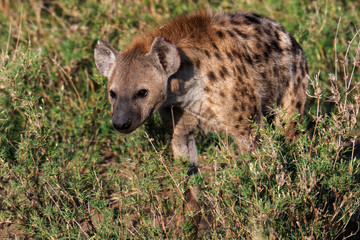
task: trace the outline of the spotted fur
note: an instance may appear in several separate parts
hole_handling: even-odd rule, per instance
[[[128,48],[121,52],[117,52],[106,41],[100,41],[95,50],[96,67],[108,78],[108,90],[113,94],[109,97],[112,107],[114,125],[120,132],[127,133],[133,131],[151,116],[155,111],[159,111],[164,122],[172,132],[172,146],[175,157],[188,157],[192,166],[197,167],[198,159],[193,131],[197,128],[207,131],[220,131],[229,134],[237,144],[241,152],[250,152],[256,144],[256,134],[249,120],[256,120],[260,125],[265,117],[279,123],[282,110],[286,110],[285,119],[290,120],[295,113],[303,114],[306,100],[306,90],[308,85],[307,74],[308,70],[304,54],[299,44],[279,23],[259,15],[241,12],[218,14],[202,11],[190,15],[179,17],[154,30],[135,38]],[[293,136],[295,131],[288,131],[289,139]],[[146,96],[142,96],[141,90],[146,91]],[[277,105],[278,111],[273,111]]]

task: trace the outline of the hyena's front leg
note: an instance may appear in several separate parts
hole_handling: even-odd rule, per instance
[[[181,157],[189,159],[190,163],[189,175],[196,173],[198,169],[198,156],[195,139],[194,135],[193,130],[196,126],[196,119],[191,115],[187,113],[176,107],[168,107],[160,110],[160,114],[163,121],[171,131],[172,137],[172,141],[171,141],[173,153],[175,158],[181,158]]]
[[[186,158],[190,160],[190,166],[188,172],[188,176],[193,177],[198,171],[198,157],[193,129],[196,127],[196,119],[191,115],[185,112],[178,108],[174,107],[168,107],[160,110],[160,114],[163,121],[169,128],[172,134],[172,146],[173,154],[175,158],[182,157]],[[186,211],[191,212],[190,217],[196,226],[195,235],[196,236],[200,222],[201,222],[200,205],[199,201],[197,197],[199,193],[199,186],[192,186],[187,189],[184,194],[185,196],[185,207]]]

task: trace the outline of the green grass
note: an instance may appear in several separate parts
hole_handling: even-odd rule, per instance
[[[360,36],[356,35],[360,20],[359,10],[360,4],[355,1],[289,1],[285,0],[259,1],[214,1],[209,4],[215,12],[242,10],[256,12],[278,21],[296,38],[304,50],[309,64],[311,82],[305,120],[300,126],[304,132],[296,142],[287,142],[280,131],[269,126],[261,130],[261,146],[252,154],[238,155],[232,143],[224,135],[196,133],[202,173],[193,179],[187,180],[187,162],[180,159],[173,159],[169,150],[169,136],[165,133],[157,115],[143,127],[128,135],[119,134],[112,128],[110,109],[106,94],[106,80],[97,72],[93,57],[93,49],[98,39],[105,39],[120,49],[124,48],[136,34],[176,16],[207,6],[206,1],[143,0],[133,1],[66,1],[3,1],[0,5],[0,148],[0,238],[75,239],[189,238],[196,234],[196,229],[184,206],[184,192],[191,186],[200,186],[201,214],[212,223],[204,238],[275,239],[331,239],[344,232],[341,237],[349,236],[357,227],[353,225],[360,203],[360,161],[358,133],[359,87],[359,48]]]

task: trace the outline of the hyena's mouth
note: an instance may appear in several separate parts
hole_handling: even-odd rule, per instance
[[[117,126],[113,124],[115,129],[119,132],[123,134],[128,134],[134,131],[139,127],[145,123],[148,119],[152,117],[153,113],[155,112],[155,108],[152,108],[149,112],[146,118],[141,122],[140,123],[135,121],[136,122],[130,122],[132,123],[128,126],[130,127],[115,127]]]

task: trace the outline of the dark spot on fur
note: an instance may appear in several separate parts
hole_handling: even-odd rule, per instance
[[[299,85],[301,81],[301,78],[299,76],[297,79],[297,84]]]
[[[207,57],[210,58],[211,57],[209,52],[210,51],[206,50],[204,52]]]
[[[242,70],[243,74],[247,77],[245,78],[248,78],[248,73],[244,65],[242,65]]]
[[[237,112],[239,110],[237,106],[233,106],[232,110],[235,112]]]
[[[297,71],[297,67],[295,62],[293,62],[292,65],[292,73],[295,75]]]
[[[253,65],[253,63],[252,59],[249,54],[244,54],[244,59],[251,65]]]
[[[270,60],[270,56],[271,52],[268,51],[264,51],[263,54],[263,58],[264,62],[268,62]],[[258,61],[258,63],[262,62],[263,61]]]
[[[198,59],[196,59],[195,62],[196,68],[199,69],[201,64],[200,60]]]
[[[294,93],[296,93],[299,89],[300,84],[301,82],[301,78],[299,77],[298,76],[294,87]]]
[[[263,34],[263,29],[259,27],[255,27],[254,30],[255,31],[257,35],[262,36]]]
[[[240,128],[240,125],[236,124],[238,125],[235,125],[235,128],[238,129]]]
[[[236,56],[242,63],[243,59],[241,55],[239,55],[241,54],[236,51],[233,51],[235,57]]]
[[[301,102],[299,100],[296,104],[296,107],[299,111],[301,108]]]
[[[257,50],[259,50],[263,49],[264,44],[262,44],[264,43],[260,41],[256,41],[256,46]]]
[[[211,42],[211,44],[218,52],[219,50],[217,46],[214,42]]]
[[[248,91],[246,87],[244,87],[240,89],[241,94],[244,96],[248,94]]]
[[[233,55],[232,57],[231,53],[227,52],[226,54],[230,61],[233,61]]]
[[[245,16],[246,19],[250,22],[251,22],[255,24],[260,24],[260,22],[256,17],[255,18],[253,14],[253,16],[248,15],[250,16]]]
[[[274,39],[271,43],[272,48],[276,51],[280,53],[282,52],[282,50],[279,45],[278,42],[277,43]]]
[[[242,75],[242,71],[240,66],[238,65],[236,65],[236,68],[239,74]]]
[[[232,25],[239,25],[237,26],[241,25],[241,22],[237,21],[238,20],[231,19],[230,22]]]
[[[304,81],[302,85],[303,90],[306,90],[307,86],[307,85]]]
[[[224,79],[225,75],[224,72],[221,70],[220,69],[219,73],[222,79],[223,77]]]
[[[289,35],[291,40],[292,48],[291,50],[293,54],[297,54],[301,49],[300,45],[298,44],[294,38],[290,35]]]
[[[232,96],[233,100],[237,102],[238,100],[238,98],[236,94],[233,94]]]
[[[279,26],[278,29],[284,33],[286,34],[287,33],[284,27],[283,26]]]
[[[248,88],[249,88],[249,90],[250,94],[254,94],[255,90],[255,88],[254,87],[250,85]]]
[[[269,29],[265,28],[264,31],[265,34],[271,37],[272,35],[271,31]]]
[[[237,15],[233,12],[230,12],[226,14],[231,18],[235,18],[236,16]]]
[[[243,119],[244,118],[240,115],[238,119],[238,120],[240,123]]]
[[[208,74],[208,78],[212,81],[216,81],[216,77],[213,71],[210,71]]]
[[[218,30],[216,33],[219,38],[223,39],[224,37],[224,33],[222,31]]]
[[[214,53],[215,57],[219,60],[222,60],[221,56],[217,53]]]
[[[259,74],[261,75],[262,79],[267,79],[267,76],[265,72],[263,72]]]
[[[246,111],[246,107],[244,103],[242,101],[241,104],[241,109],[243,112]]]
[[[248,36],[236,28],[233,28],[233,31],[239,36],[245,39],[249,38],[248,37]]]
[[[280,106],[283,98],[283,92],[280,92],[279,96],[277,98],[276,102],[276,106]]]
[[[279,71],[278,67],[275,66],[273,69],[273,76],[276,78],[280,77],[279,76]]]
[[[303,64],[301,68],[301,76],[304,77],[305,77],[306,73],[306,66],[303,66],[306,64]]]
[[[228,30],[227,29],[227,33],[228,33],[230,37],[235,38],[235,35],[232,31]]]
[[[263,61],[261,60],[265,60],[268,61],[268,57],[269,58],[267,54],[267,56],[263,56],[259,54],[255,54],[254,57],[256,63],[259,63]]]
[[[266,58],[270,58],[269,57],[272,51],[272,46],[271,48],[270,44],[266,43],[267,44],[264,44],[265,49],[264,53],[263,53]]]
[[[238,58],[241,59],[241,55],[236,51],[238,50],[232,50],[232,54],[233,56]]]
[[[258,109],[256,105],[254,105],[253,109],[253,113],[254,115],[258,113]]]
[[[245,135],[245,131],[240,131],[239,134],[243,136]]]
[[[228,75],[229,75],[229,73],[226,67],[224,66],[221,67],[221,73],[222,71],[225,76]]]
[[[221,97],[225,97],[225,95],[223,91],[219,91],[221,92],[219,93]]]
[[[244,82],[241,75],[239,75],[238,74],[237,79],[239,82],[239,83],[243,84]]]

